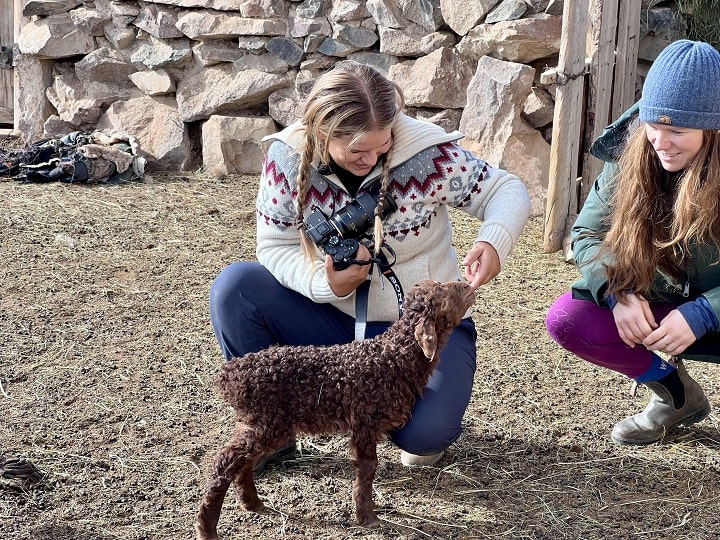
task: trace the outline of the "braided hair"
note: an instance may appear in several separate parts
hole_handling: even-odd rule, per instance
[[[392,128],[404,104],[404,97],[399,86],[369,66],[350,60],[344,60],[318,78],[306,99],[302,119],[304,138],[300,152],[300,160],[297,183],[295,226],[304,232],[303,214],[306,202],[311,164],[315,158],[321,163],[330,163],[328,140],[347,137],[352,145],[371,132]],[[384,235],[381,217],[388,184],[390,157],[393,149],[392,144],[383,163],[379,201],[375,211],[374,235],[375,253],[377,255],[383,242]],[[313,252],[313,245],[307,234],[301,234],[302,250],[309,258]]]

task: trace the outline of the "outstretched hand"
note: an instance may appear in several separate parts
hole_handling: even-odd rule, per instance
[[[465,257],[462,262],[464,269],[464,275],[466,279],[471,285],[474,291],[480,286],[487,283],[499,274],[501,267],[500,259],[498,254],[494,247],[485,241],[480,241],[475,243],[470,251]]]

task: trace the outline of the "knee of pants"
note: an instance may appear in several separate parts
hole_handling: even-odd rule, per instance
[[[447,421],[429,422],[414,422],[411,420],[404,426],[394,431],[389,434],[390,440],[400,448],[407,452],[418,455],[426,455],[438,453],[447,449],[462,433],[462,429],[459,424],[454,426],[447,423]]]
[[[267,271],[258,263],[251,261],[239,261],[231,264],[225,267],[215,278],[211,284],[210,289],[210,295],[211,301],[222,302],[229,298],[235,300],[239,291],[248,288],[245,283],[249,279],[254,281],[262,279]]]
[[[571,293],[566,293],[561,296],[551,305],[546,314],[545,323],[548,334],[554,341],[564,348],[568,348],[569,344],[578,339],[578,334],[581,327],[578,320],[577,314],[573,308],[574,304],[571,298]]]
[[[274,342],[273,338],[264,331],[256,315],[256,300],[248,300],[246,291],[268,291],[271,283],[265,275],[270,275],[258,262],[235,262],[224,268],[211,284],[209,296],[209,312],[211,324],[224,356],[228,359],[263,348]]]
[[[231,264],[223,269],[215,278],[210,286],[209,297],[209,307],[211,320],[214,325],[221,325],[223,321],[236,323],[235,319],[244,304],[250,310],[254,309],[253,303],[258,300],[248,300],[248,293],[255,291],[268,291],[272,288],[274,279],[266,269],[258,263],[253,261],[242,261]]]
[[[448,448],[462,433],[461,422],[469,400],[469,391],[458,387],[456,392],[450,395],[436,392],[432,388],[426,387],[423,398],[418,400],[412,410],[410,418],[407,423],[389,434],[391,440],[403,450],[416,455],[426,455],[440,452]],[[467,399],[462,397],[467,392]]]
[[[434,454],[447,449],[462,433],[461,422],[470,400],[476,363],[475,352],[476,329],[471,319],[465,319],[453,333],[443,353],[440,364],[432,375],[423,393],[423,397],[416,402],[412,410],[410,418],[404,426],[390,433],[391,440],[402,449],[413,454],[422,455]]]

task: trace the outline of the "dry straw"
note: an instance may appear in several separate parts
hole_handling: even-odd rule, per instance
[[[206,297],[211,280],[226,263],[254,256],[254,201],[257,178],[243,177],[213,178],[195,175],[154,175],[151,181],[120,186],[30,185],[0,182],[0,385],[0,456],[25,456],[45,475],[45,484],[24,494],[0,490],[0,520],[4,539],[47,538],[91,540],[191,538],[192,522],[215,448],[229,437],[231,410],[220,401],[212,384],[222,359],[210,329]],[[681,429],[658,446],[624,449],[608,442],[609,428],[622,416],[641,410],[648,395],[628,396],[626,379],[582,362],[559,349],[544,333],[544,314],[551,301],[565,290],[578,273],[557,254],[542,253],[542,217],[532,219],[501,275],[479,291],[474,311],[478,335],[477,373],[462,436],[436,466],[410,471],[399,464],[398,449],[387,441],[380,446],[376,496],[383,528],[369,532],[353,525],[346,437],[300,438],[301,454],[289,463],[270,466],[257,483],[261,496],[275,511],[261,516],[242,511],[230,496],[222,518],[227,540],[254,538],[283,539],[579,539],[636,538],[715,539],[720,528],[720,437],[716,415],[691,429]],[[688,368],[708,392],[713,405],[720,405],[718,366],[691,364]],[[463,257],[475,236],[477,222],[453,212],[458,256]]]

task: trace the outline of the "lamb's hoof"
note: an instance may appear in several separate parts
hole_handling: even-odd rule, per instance
[[[380,527],[380,521],[376,515],[373,513],[363,518],[358,517],[358,523],[363,527],[372,529]]]
[[[198,522],[195,523],[196,536],[197,540],[219,540],[218,536],[216,531],[211,531],[213,532],[208,531],[205,525]]]
[[[242,505],[245,510],[250,511],[256,513],[266,513],[267,510],[265,506],[262,501],[258,499],[256,502],[243,502]]]

